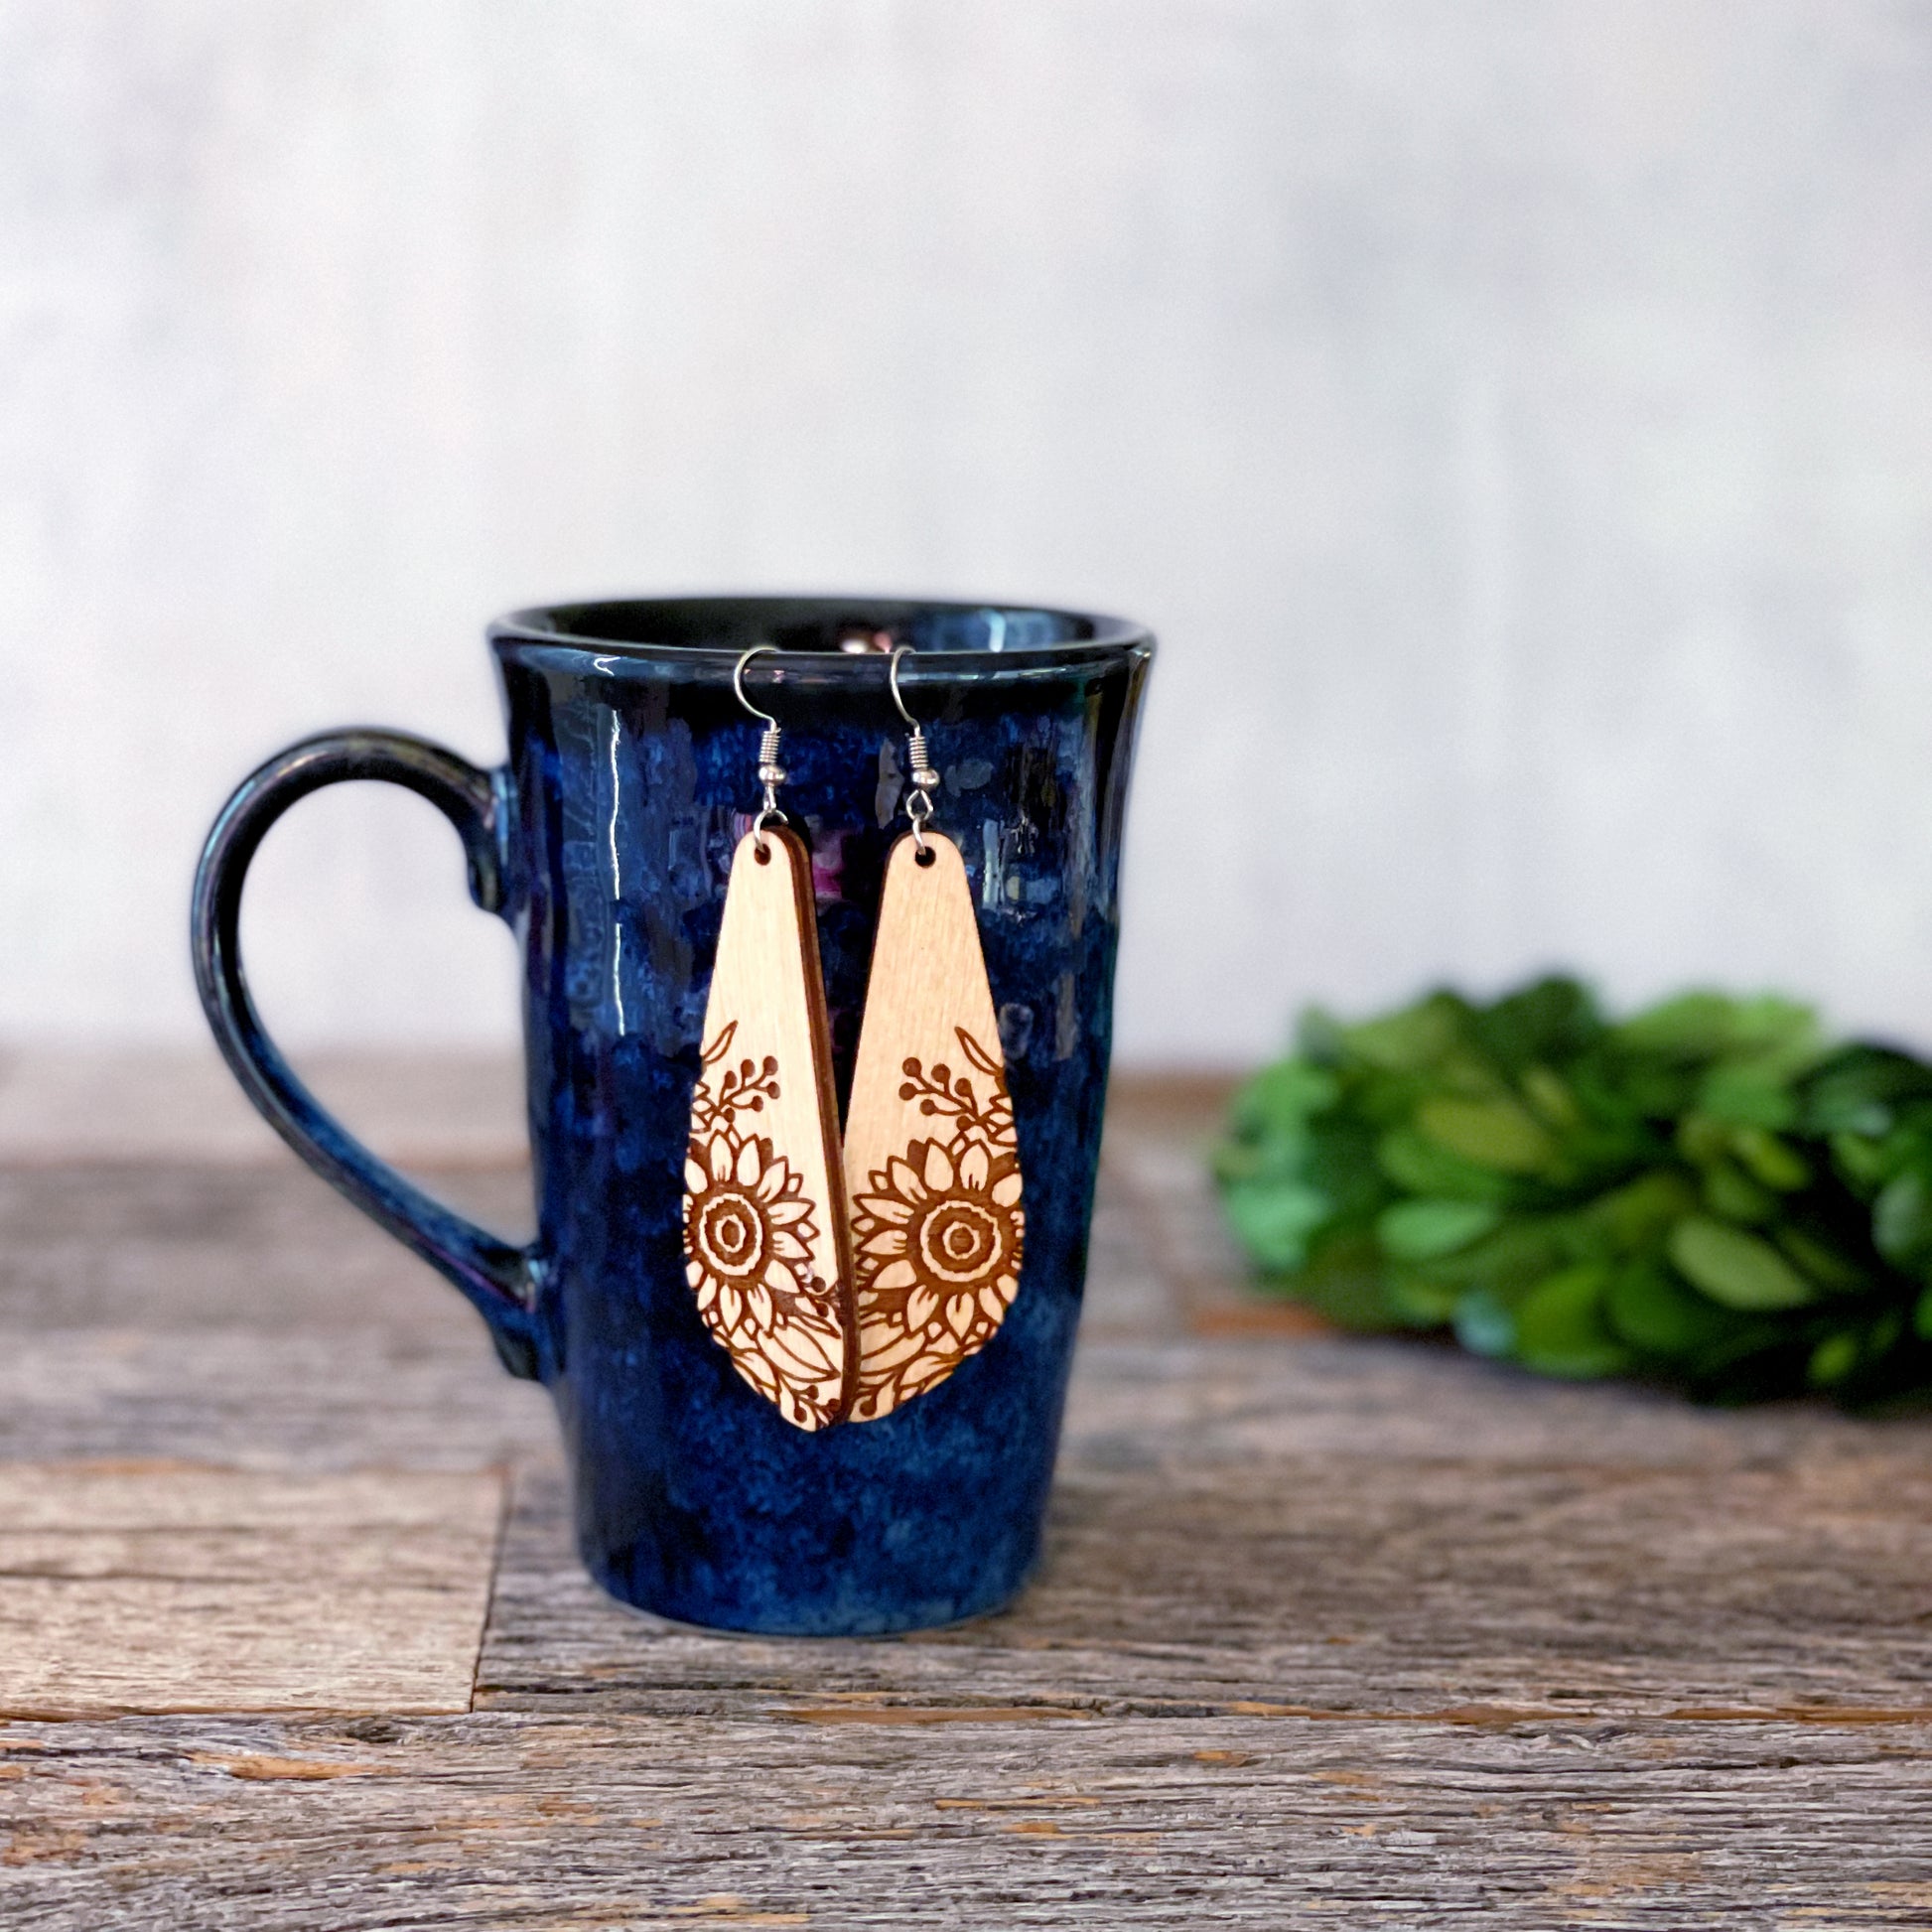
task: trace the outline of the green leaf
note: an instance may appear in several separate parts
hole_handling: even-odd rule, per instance
[[[1387,1200],[1391,1190],[1375,1159],[1376,1135],[1366,1124],[1342,1113],[1330,1113],[1312,1123],[1299,1178],[1329,1198],[1335,1217],[1358,1221],[1372,1216]]]
[[[1703,1190],[1704,1200],[1714,1214],[1730,1221],[1753,1223],[1764,1221],[1777,1211],[1776,1197],[1726,1161],[1706,1170]]]
[[[1468,1027],[1482,1051],[1509,1075],[1521,1075],[1534,1064],[1572,1058],[1591,1045],[1605,1031],[1590,994],[1574,979],[1549,976],[1470,1014]]]
[[[1774,1237],[1778,1246],[1807,1276],[1828,1290],[1846,1293],[1866,1289],[1870,1285],[1868,1273],[1859,1262],[1795,1225],[1777,1229]]]
[[[1892,1309],[1879,1315],[1872,1323],[1866,1337],[1866,1354],[1872,1356],[1879,1355],[1890,1349],[1904,1333],[1906,1324],[1904,1311]]]
[[[1762,1127],[1745,1126],[1735,1129],[1730,1137],[1733,1149],[1744,1166],[1763,1185],[1781,1192],[1797,1191],[1807,1186],[1812,1178],[1810,1168],[1786,1143]]]
[[[1340,1064],[1346,1058],[1345,1029],[1334,1017],[1319,1007],[1310,1006],[1301,1013],[1295,1032],[1296,1055],[1306,1060],[1325,1067]]]
[[[1642,1051],[1692,1058],[1715,1056],[1731,1043],[1734,1003],[1721,995],[1702,991],[1683,994],[1638,1013],[1612,1029],[1619,1042]]]
[[[1512,1183],[1507,1176],[1453,1153],[1407,1125],[1391,1129],[1377,1144],[1376,1155],[1380,1169],[1394,1183],[1415,1193],[1455,1200],[1497,1201],[1507,1194]]]
[[[1840,1331],[1821,1340],[1812,1351],[1807,1368],[1807,1380],[1814,1387],[1831,1387],[1843,1381],[1858,1364],[1861,1351],[1861,1337],[1854,1331]]]
[[[1603,1233],[1604,1243],[1613,1254],[1629,1254],[1661,1244],[1673,1224],[1696,1210],[1697,1196],[1688,1179],[1676,1172],[1650,1173],[1595,1199],[1585,1211],[1586,1220]]]
[[[1443,1057],[1456,1044],[1463,1002],[1445,994],[1437,994],[1409,1009],[1343,1030],[1341,1036],[1345,1049],[1373,1066],[1392,1071],[1418,1071]]]
[[[1877,1187],[1886,1177],[1889,1170],[1882,1144],[1860,1133],[1840,1132],[1830,1138],[1831,1157],[1846,1178],[1859,1187]]]
[[[1226,1140],[1216,1146],[1211,1157],[1211,1168],[1216,1182],[1225,1188],[1258,1180],[1276,1179],[1295,1176],[1306,1161],[1307,1143],[1305,1137],[1286,1145],[1279,1137],[1268,1142]]]
[[[1784,1065],[1815,1064],[1825,1051],[1815,1008],[1774,994],[1763,994],[1735,1002],[1733,1024],[1735,1041],[1740,1048],[1777,1057]]]
[[[1879,1192],[1872,1206],[1872,1237],[1875,1246],[1886,1259],[1903,1268],[1916,1269],[1932,1256],[1932,1189],[1920,1172],[1910,1169],[1892,1178]]]
[[[1817,1135],[1853,1134],[1877,1138],[1891,1131],[1900,1105],[1932,1094],[1932,1067],[1890,1048],[1854,1044],[1838,1050],[1819,1068],[1807,1084],[1806,1131]]]
[[[1932,1395],[1932,1064],[1888,1047],[1858,1043],[1826,1048],[1812,1013],[1791,1001],[1695,992],[1608,1027],[1577,982],[1550,978],[1479,1003],[1445,990],[1354,1027],[1312,1010],[1303,1019],[1299,1051],[1262,1070],[1236,1100],[1212,1161],[1231,1226],[1268,1280],[1344,1324],[1369,1330],[1453,1324],[1464,1345],[1550,1374],[1590,1375],[1637,1368],[1725,1403],[1828,1388],[1844,1406],[1872,1410]]]
[[[1798,1102],[1783,1074],[1775,1067],[1756,1064],[1719,1066],[1704,1079],[1697,1099],[1701,1111],[1713,1118],[1734,1125],[1773,1130],[1794,1126],[1799,1116]]]
[[[1461,1345],[1474,1353],[1493,1358],[1503,1358],[1512,1354],[1515,1348],[1516,1324],[1514,1312],[1486,1289],[1477,1289],[1463,1296],[1454,1309],[1454,1330]]]
[[[1604,1299],[1605,1316],[1612,1331],[1630,1346],[1651,1355],[1669,1358],[1689,1357],[1709,1349],[1734,1321],[1734,1316],[1685,1286],[1666,1270],[1652,1264],[1640,1264],[1622,1269],[1610,1283]]]
[[[1814,1299],[1814,1290],[1773,1247],[1755,1236],[1707,1217],[1692,1216],[1679,1223],[1670,1236],[1668,1251],[1673,1263],[1692,1285],[1721,1305],[1740,1311],[1764,1311],[1802,1307]]]
[[[1631,1366],[1629,1351],[1616,1339],[1604,1320],[1603,1298],[1611,1273],[1602,1263],[1584,1263],[1556,1274],[1543,1281],[1515,1311],[1515,1353],[1524,1365],[1543,1373],[1574,1379],[1590,1379],[1617,1373]]]
[[[1274,1273],[1299,1268],[1306,1257],[1308,1238],[1329,1214],[1328,1198],[1313,1189],[1289,1182],[1254,1182],[1229,1186],[1224,1193],[1226,1211],[1236,1237],[1260,1269]]]
[[[1709,1115],[1694,1110],[1679,1121],[1675,1137],[1678,1148],[1687,1160],[1700,1167],[1714,1165],[1728,1157],[1732,1128]]]
[[[1332,1107],[1340,1096],[1340,1086],[1332,1072],[1293,1057],[1276,1063],[1251,1078],[1238,1090],[1231,1104],[1231,1124],[1236,1135],[1300,1134],[1311,1116]]]
[[[1633,1054],[1618,1048],[1605,1051],[1593,1061],[1571,1070],[1572,1083],[1586,1109],[1595,1118],[1618,1119],[1634,1125],[1646,1122],[1673,1122],[1694,1109],[1697,1081],[1695,1069],[1661,1057]]]
[[[1577,1099],[1563,1080],[1546,1065],[1535,1064],[1525,1068],[1518,1083],[1525,1098],[1542,1120],[1559,1130],[1573,1127],[1579,1123],[1581,1114]]]
[[[1371,1236],[1359,1230],[1320,1234],[1311,1241],[1308,1262],[1294,1274],[1288,1285],[1297,1299],[1311,1306],[1339,1326],[1366,1332],[1384,1331],[1409,1324],[1405,1315],[1393,1306],[1386,1287],[1384,1261]]]
[[[1622,1046],[1683,1061],[1747,1061],[1773,1074],[1792,1075],[1818,1063],[1824,1051],[1815,1014],[1810,1008],[1772,995],[1737,1000],[1708,990],[1682,995],[1637,1015],[1612,1030],[1614,1039]]]
[[[1512,1306],[1539,1280],[1579,1257],[1579,1217],[1565,1215],[1504,1219],[1490,1234],[1453,1253],[1415,1266],[1444,1288],[1458,1294],[1475,1289],[1486,1290]]]
[[[1452,1152],[1478,1165],[1506,1173],[1530,1173],[1548,1165],[1555,1150],[1549,1135],[1524,1108],[1512,1100],[1472,1100],[1441,1096],[1427,1101],[1417,1110],[1416,1124],[1423,1134]]]
[[[1451,1320],[1458,1305],[1458,1291],[1411,1265],[1387,1263],[1386,1288],[1391,1307],[1407,1326],[1435,1329]]]
[[[1456,1252],[1491,1230],[1499,1220],[1499,1210],[1491,1204],[1453,1200],[1417,1199],[1397,1203],[1384,1210],[1377,1220],[1377,1235],[1384,1252],[1396,1260],[1426,1261]]]

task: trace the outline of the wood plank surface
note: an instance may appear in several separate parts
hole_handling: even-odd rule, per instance
[[[1065,1713],[1509,1721],[1770,1720],[1861,1725],[1931,1722],[1932,1473],[1915,1458],[1870,1458],[1727,1471],[1488,1462],[1293,1459],[1256,1469],[1068,1471],[1057,1493],[1044,1575],[1009,1614],[897,1642],[789,1642],[707,1636],[644,1620],[602,1597],[572,1558],[564,1485],[551,1475],[526,1476],[513,1518],[478,1682],[479,1708],[630,1710],[657,1715],[788,1712],[833,1701],[871,1710],[1038,1706]]]
[[[290,1160],[286,1146],[247,1102],[211,1041],[194,1049],[116,1050],[31,1046],[0,1050],[0,1161],[15,1169],[188,1160],[201,1165],[281,1170]],[[404,1166],[444,1170],[511,1167],[527,1156],[522,1068],[515,1052],[436,1052],[400,1047],[380,1053],[326,1052],[296,1055],[303,1081],[381,1157]]]
[[[1856,1423],[1810,1403],[1717,1414],[1644,1389],[1543,1383],[1431,1343],[1343,1339],[1244,1297],[1198,1178],[1206,1113],[1129,1097],[1111,1128],[1092,1280],[1042,1576],[1009,1615],[908,1640],[819,1644],[713,1637],[645,1619],[601,1597],[575,1563],[554,1422],[541,1391],[505,1379],[461,1302],[294,1169],[175,1160],[0,1172],[0,1454],[18,1463],[144,1457],[223,1464],[275,1483],[419,1480],[512,1485],[470,1709],[442,1716],[187,1714],[0,1723],[0,1924],[43,1929],[685,1926],[1392,1925],[1815,1928],[1932,1925],[1932,1423]],[[194,1565],[204,1583],[271,1560],[244,1517],[178,1518],[167,1534],[38,1545],[24,1505],[0,1571]],[[316,1562],[408,1587],[448,1526],[391,1560],[362,1532]],[[528,1183],[511,1168],[436,1177],[474,1211],[513,1220]],[[40,1493],[61,1516],[59,1476],[0,1468],[0,1498]],[[0,1648],[16,1657],[38,1639],[19,1623]]]
[[[459,1712],[469,1709],[501,1517],[502,1485],[497,1477],[371,1470],[350,1475],[271,1475],[164,1464],[0,1465],[0,1716],[56,1716],[211,1711]]]
[[[491,1714],[460,1719],[310,1724],[175,1720],[10,1727],[0,1734],[0,1912],[11,1931],[339,1932],[349,1927],[651,1928],[776,1924],[821,1928],[1140,1926],[1740,1928],[1782,1932],[1926,1925],[1932,1914],[1924,1832],[1930,1729],[1832,1730],[1793,1725],[1388,1725],[1219,1718],[1016,1720],[884,1725],[703,1718],[620,1719]]]

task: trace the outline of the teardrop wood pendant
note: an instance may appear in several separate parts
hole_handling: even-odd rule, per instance
[[[685,1271],[706,1326],[727,1349],[739,1374],[801,1430],[816,1430],[838,1421],[849,1405],[855,1364],[847,1224],[829,1038],[817,946],[809,853],[794,833],[777,828],[747,834],[735,850],[704,1026],[702,1072],[693,1098],[684,1204]]]
[[[851,1202],[858,1380],[848,1419],[873,1421],[943,1381],[997,1332],[1018,1290],[1025,1228],[1018,1145],[993,1002],[964,863],[952,840],[928,830],[923,866],[913,837],[902,837],[890,854],[845,1135],[846,1191]]]

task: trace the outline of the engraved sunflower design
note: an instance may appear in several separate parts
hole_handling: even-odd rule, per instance
[[[859,1315],[866,1342],[853,1418],[870,1420],[937,1383],[993,1336],[1017,1294],[1025,1244],[1021,1171],[1012,1138],[1010,1105],[1001,1089],[983,1107],[957,1106],[958,1132],[951,1141],[916,1141],[870,1177],[870,1190],[857,1196],[853,1223]]]
[[[817,1235],[810,1201],[802,1197],[802,1179],[764,1138],[718,1129],[707,1143],[694,1139],[687,1154],[684,1246],[687,1279],[705,1315],[732,1332],[762,1333],[771,1328],[782,1302],[809,1290],[811,1246]]]
[[[803,1191],[803,1177],[765,1137],[736,1129],[733,1117],[778,1097],[777,1062],[768,1056],[761,1064],[749,1060],[722,1075],[716,1095],[701,1089],[695,1101],[685,1169],[683,1244],[688,1282],[705,1324],[729,1352],[738,1373],[800,1428],[817,1429],[836,1419],[843,1395],[845,1339],[835,1292],[812,1271],[812,1256],[820,1236],[813,1201]],[[733,1028],[705,1055],[708,1070],[723,1058]]]

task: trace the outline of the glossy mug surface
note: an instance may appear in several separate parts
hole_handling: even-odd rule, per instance
[[[1109,1051],[1121,841],[1136,716],[1154,645],[1145,630],[1121,621],[1046,610],[849,599],[718,599],[561,606],[499,621],[489,632],[504,701],[509,759],[493,773],[398,732],[347,730],[295,745],[245,780],[212,828],[197,883],[193,929],[198,979],[214,1034],[244,1089],[305,1161],[460,1287],[483,1314],[505,1365],[551,1390],[570,1455],[580,1551],[595,1580],[626,1604],[692,1624],[767,1633],[852,1634],[928,1627],[991,1611],[1013,1598],[1035,1565],[1081,1296]],[[733,667],[752,645],[777,646],[749,672],[753,698],[785,726],[783,807],[811,848],[819,937],[842,1109],[849,1091],[886,854],[903,830],[904,742],[880,644],[912,644],[900,679],[909,708],[926,723],[944,783],[934,821],[964,852],[1008,1066],[1027,1191],[1028,1237],[1020,1290],[1000,1332],[946,1381],[882,1420],[802,1433],[745,1383],[700,1320],[681,1253],[683,1166],[704,1010],[734,845],[756,808],[758,728],[733,698]],[[499,1241],[424,1195],[353,1141],[303,1088],[262,1029],[243,976],[236,935],[245,869],[267,828],[301,795],[348,777],[395,781],[432,800],[462,836],[477,903],[510,921],[519,938],[539,1234],[527,1250]]]

